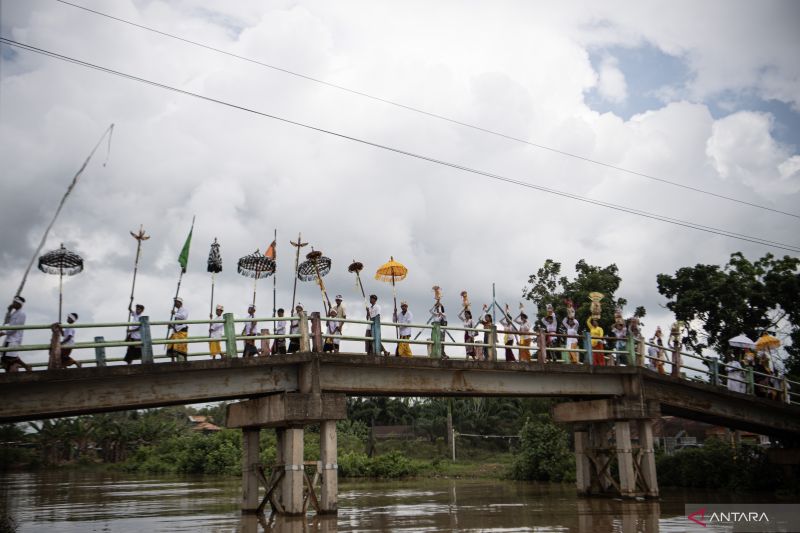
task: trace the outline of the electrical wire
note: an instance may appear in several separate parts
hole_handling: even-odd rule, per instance
[[[432,112],[336,84],[317,78],[240,55],[196,41],[83,6],[63,0],[55,0],[59,3],[166,37],[273,70],[319,84],[413,112],[516,142],[547,151],[636,176],[698,193],[787,216],[800,219],[800,214],[789,212],[677,182],[642,172],[632,170],[577,154],[551,147],[476,125],[465,122]]]
[[[735,239],[793,252],[800,253],[800,246],[765,239],[670,217],[594,199],[559,190],[546,187],[508,177],[423,155],[296,121],[197,93],[136,76],[16,41],[0,36],[0,42],[32,52],[156,87],[278,121],[406,156],[512,184],[631,214],[684,227]]]

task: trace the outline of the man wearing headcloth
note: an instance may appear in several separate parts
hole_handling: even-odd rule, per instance
[[[552,305],[547,303],[546,310],[546,316],[540,320],[545,334],[545,343],[547,347],[547,359],[550,361],[556,361],[556,352],[550,349],[556,345],[558,322]]]
[[[132,326],[129,326],[126,336],[126,341],[131,342],[136,342],[141,341],[140,319],[144,311],[144,306],[136,303],[135,310],[128,308],[131,315],[130,322],[136,324]],[[128,346],[124,360],[129,365],[136,359],[141,359],[141,346]]]
[[[286,322],[283,318],[285,312],[283,308],[277,309],[277,318],[279,319],[274,322],[275,326],[275,335],[286,335]],[[286,338],[280,338],[274,340],[272,348],[272,354],[287,354],[286,345]]]
[[[345,305],[343,303],[343,298],[341,294],[337,294],[335,298],[336,305],[331,308],[336,313],[334,317],[338,319],[336,322],[336,329],[335,333],[339,335],[343,335],[344,321],[347,317]],[[334,345],[335,351],[338,352],[341,339],[335,339]]]
[[[290,321],[289,335],[300,335],[300,324],[299,317],[303,310],[303,305],[299,302],[298,302],[295,309],[295,316],[298,317]],[[295,353],[299,351],[300,347],[300,339],[294,337],[290,339],[288,350],[287,353]]]
[[[218,323],[211,323],[209,326],[209,337],[214,340],[209,341],[209,350],[212,359],[215,359],[218,354],[222,360],[226,358],[221,349],[221,340],[223,336],[224,326],[223,322]],[[215,311],[216,315],[215,320],[221,320],[225,308],[221,305],[217,305]]]
[[[255,317],[256,306],[252,303],[248,308],[248,320],[245,324],[243,330],[242,335],[246,337],[253,337],[258,335],[257,324]],[[243,357],[247,358],[258,355],[258,348],[257,350],[255,339],[244,339],[244,346]]]
[[[579,363],[579,352],[577,351],[579,340],[579,323],[575,317],[575,310],[571,301],[567,301],[567,316],[563,319],[562,324],[567,334],[566,341],[566,347],[570,350],[569,352],[570,363],[575,364]]]
[[[372,322],[377,317],[378,327],[380,327],[381,306],[377,303],[378,299],[377,295],[373,294],[369,298],[369,304],[367,307],[366,319]],[[380,351],[374,346],[374,342],[369,339],[365,341],[368,354],[373,355],[377,354],[378,350],[383,355],[390,355],[384,348],[381,342]],[[367,327],[365,336],[371,338],[372,338],[372,327]]]
[[[408,308],[408,303],[405,301],[401,301],[399,313],[395,314],[394,319],[395,323],[401,324],[398,331],[400,339],[408,340],[411,336],[411,329],[409,326],[413,320],[413,315]],[[408,342],[398,342],[396,355],[403,357],[412,357],[413,355],[410,346]]]
[[[12,326],[25,326],[26,315],[22,308],[25,302],[24,298],[20,296],[15,296],[12,303],[8,308],[10,316],[7,325]],[[31,365],[24,363],[19,356],[19,352],[11,351],[3,352],[0,363],[6,372],[17,372],[20,367],[24,367],[28,372],[32,370]],[[9,348],[21,345],[23,337],[23,330],[4,330],[0,332],[0,337],[5,336],[4,347]]]
[[[76,365],[79,369],[82,366],[80,362],[73,359],[71,355],[75,341],[75,327],[70,327],[65,328],[59,326],[62,332],[61,345],[61,367],[66,368],[71,365]],[[73,312],[67,316],[67,324],[70,326],[76,322],[78,318],[77,314]]]
[[[167,345],[167,354],[174,363],[175,360],[186,361],[188,357],[188,345],[184,342],[175,342]],[[189,320],[188,310],[183,306],[183,300],[180,296],[174,299],[174,305],[175,311],[172,319],[178,321]],[[173,329],[173,333],[169,336],[170,340],[181,341],[188,337],[188,325],[184,324],[172,324],[169,326]]]

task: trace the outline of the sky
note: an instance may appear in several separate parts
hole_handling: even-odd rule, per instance
[[[84,256],[86,271],[64,282],[65,312],[76,311],[84,322],[123,321],[126,317],[136,244],[128,232],[142,225],[151,238],[143,246],[135,294],[153,320],[167,319],[178,276],[177,256],[196,215],[189,267],[180,288],[191,318],[207,317],[211,289],[206,264],[210,242],[218,238],[225,268],[216,281],[216,301],[242,316],[252,296],[253,281],[236,274],[236,259],[267,246],[278,231],[277,305],[289,308],[292,296],[293,241],[298,235],[332,259],[333,269],[325,280],[331,295],[341,292],[354,310],[362,300],[346,267],[354,258],[365,264],[365,288],[391,307],[391,286],[373,280],[371,273],[391,256],[408,266],[409,276],[397,288],[420,322],[426,320],[436,284],[452,316],[465,289],[474,305],[489,303],[494,282],[498,301],[516,309],[529,276],[549,258],[561,262],[568,276],[579,259],[601,267],[615,262],[623,279],[618,295],[628,299],[627,315],[640,305],[646,306],[645,334],[674,321],[657,290],[655,276],[699,263],[724,264],[734,251],[753,259],[782,250],[680,227],[493,180],[153,87],[3,45],[0,49],[0,269],[0,297],[9,301],[68,182],[109,124],[116,124],[109,155],[103,145],[81,178],[46,243],[45,251],[64,245]],[[456,2],[124,1],[74,0],[78,4],[274,66],[586,158],[788,212],[800,212],[800,32],[800,4],[793,2]],[[799,219],[690,191],[447,122],[117,22],[53,0],[1,0],[0,29],[4,37],[266,113],[419,154],[573,194],[797,246]],[[24,292],[29,325],[57,320],[58,278],[33,269]],[[313,311],[322,307],[317,285],[298,281],[298,299]],[[258,315],[272,315],[272,281],[258,281]]]

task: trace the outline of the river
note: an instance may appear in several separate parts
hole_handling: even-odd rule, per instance
[[[285,531],[338,532],[455,531],[620,532],[683,532],[690,528],[684,513],[684,503],[749,501],[769,501],[768,497],[753,495],[729,496],[723,492],[663,491],[660,502],[626,502],[610,499],[586,499],[576,497],[574,486],[486,480],[421,479],[395,482],[340,482],[339,515],[334,517],[259,522],[255,517],[242,518],[238,509],[240,482],[238,478],[149,476],[76,470],[50,472],[6,474],[0,478],[0,503],[17,525],[17,533],[154,532],[208,531],[213,532],[242,531]],[[726,531],[709,527],[696,531]]]

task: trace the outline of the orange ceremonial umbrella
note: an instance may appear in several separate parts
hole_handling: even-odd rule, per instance
[[[390,261],[378,268],[375,275],[375,279],[379,281],[388,282],[392,283],[394,306],[395,315],[397,310],[396,293],[395,283],[406,278],[408,270],[405,266],[390,257]]]

